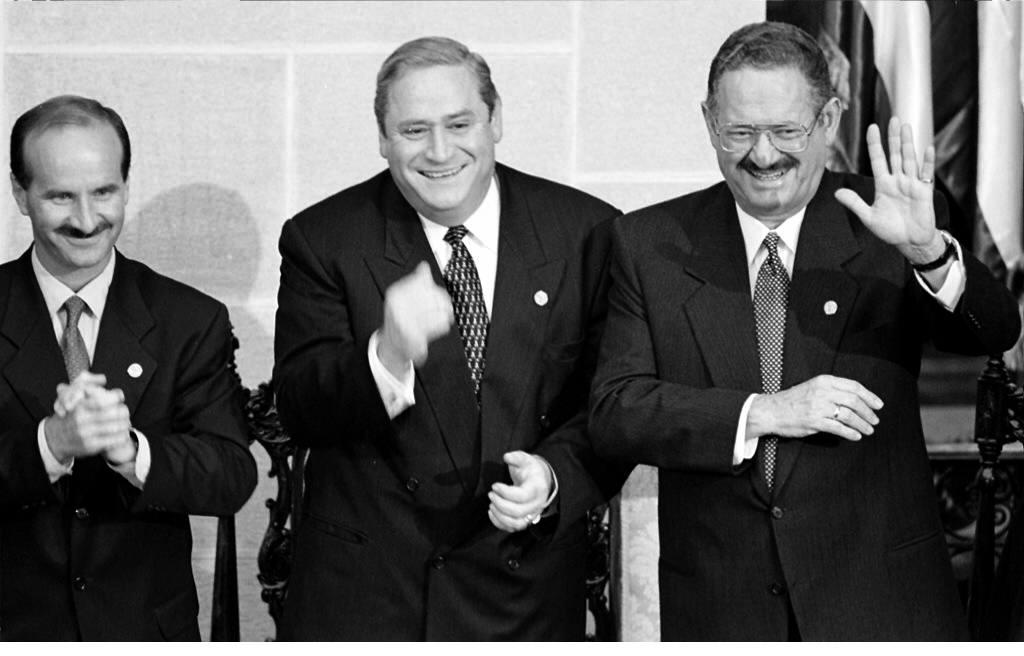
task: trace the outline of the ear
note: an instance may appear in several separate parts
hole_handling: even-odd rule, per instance
[[[388,159],[389,146],[387,138],[383,131],[378,131],[378,137],[379,151],[381,158]]]
[[[26,216],[29,216],[27,198],[27,192],[16,179],[13,173],[11,173],[10,178],[12,190],[12,194],[18,206],[21,213]]]
[[[129,201],[130,195],[130,187],[129,182],[130,180],[127,176],[124,181],[124,203],[126,206]]]
[[[496,98],[494,107],[491,113],[490,122],[490,127],[494,143],[499,143],[502,137],[502,106],[500,98]]]
[[[825,130],[826,143],[831,146],[837,137],[842,111],[841,101],[837,97],[833,97],[824,106],[820,114],[821,127]]]
[[[718,136],[715,130],[713,117],[706,101],[702,101],[700,104],[701,109],[704,119],[709,138],[713,147],[717,148],[717,142]]]

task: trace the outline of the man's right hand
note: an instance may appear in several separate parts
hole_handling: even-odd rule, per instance
[[[397,378],[405,371],[410,361],[418,368],[426,361],[429,344],[448,333],[454,322],[454,316],[451,301],[445,289],[434,283],[428,262],[420,262],[412,273],[393,283],[385,292],[383,325],[380,329],[377,354],[382,364]]]
[[[787,438],[802,438],[820,432],[833,434],[848,440],[857,441],[864,435],[871,435],[879,420],[875,412],[884,406],[880,398],[856,381],[828,375],[821,375],[789,388],[773,394],[756,395],[751,403],[746,422],[746,435],[748,439],[771,435]]]
[[[88,393],[62,415],[56,413],[44,420],[44,432],[48,448],[59,463],[68,463],[71,459],[96,455],[121,444],[131,427],[130,416],[121,391],[100,389],[98,393]]]

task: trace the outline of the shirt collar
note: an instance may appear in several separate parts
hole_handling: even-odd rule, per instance
[[[755,258],[766,236],[771,230],[760,221],[744,211],[736,203],[736,210],[744,242],[747,266],[752,266]],[[795,255],[801,226],[805,216],[806,206],[796,213],[783,221],[774,231],[778,234],[782,245]]]
[[[466,228],[468,233],[467,237],[471,238],[490,251],[497,253],[498,247],[500,211],[500,197],[496,178],[492,176],[488,189],[483,200],[480,205],[466,220],[463,224]],[[426,218],[422,214],[418,214],[424,230],[431,243],[442,241],[448,227],[436,223]]]
[[[56,315],[67,300],[73,295],[79,296],[88,305],[90,313],[97,319],[102,317],[115,266],[116,253],[112,252],[107,264],[97,276],[76,293],[50,273],[40,262],[34,245],[31,254],[31,260],[33,271],[50,315]]]

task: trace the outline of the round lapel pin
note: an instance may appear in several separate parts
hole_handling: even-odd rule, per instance
[[[549,298],[546,292],[542,290],[538,290],[534,295],[533,299],[535,304],[541,307],[545,306],[548,302]]]
[[[133,363],[128,366],[127,370],[127,374],[132,378],[138,378],[143,374],[143,369],[141,365],[137,363]]]
[[[824,305],[823,309],[825,314],[829,316],[836,314],[838,306],[836,302],[832,300],[828,300]]]

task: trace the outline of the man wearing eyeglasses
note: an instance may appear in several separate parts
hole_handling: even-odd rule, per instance
[[[919,164],[910,126],[889,123],[887,157],[877,125],[866,133],[874,179],[826,172],[826,160],[842,114],[822,51],[808,34],[788,24],[760,23],[740,28],[727,39],[712,62],[703,113],[725,182],[636,212],[616,221],[609,312],[592,393],[591,432],[599,456],[659,466],[661,632],[665,640],[947,640],[965,636],[965,623],[944,544],[921,427],[917,383],[923,342],[963,353],[999,353],[1013,344],[1021,328],[1014,300],[984,267],[936,225],[946,221],[946,205],[933,189],[935,150],[928,146]]]

